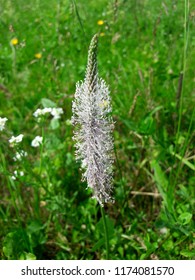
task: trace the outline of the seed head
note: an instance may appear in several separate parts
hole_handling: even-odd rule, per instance
[[[113,170],[112,166],[113,162],[113,139],[112,134],[114,125],[111,114],[112,110],[109,90],[104,80],[98,77],[97,64],[97,55],[98,35],[96,35],[92,38],[88,53],[88,60],[85,78],[83,83],[82,81],[77,83],[75,97],[72,106],[72,123],[74,126],[74,136],[76,151],[76,159],[81,161],[81,166],[83,171],[83,180],[87,180],[87,184],[93,191],[93,197],[95,197],[102,206],[107,202],[112,201],[111,194],[113,187]]]

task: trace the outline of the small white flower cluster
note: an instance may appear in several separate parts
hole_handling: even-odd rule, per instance
[[[63,115],[63,109],[61,108],[46,108],[42,109],[37,109],[33,114],[33,115],[36,119],[37,117],[39,121],[42,115],[43,116],[48,113],[50,113],[53,117],[55,119],[60,119],[61,115],[62,113]]]
[[[9,142],[11,146],[15,146],[16,144],[21,142],[23,138],[24,135],[22,134],[19,135],[15,137],[16,136],[12,136],[9,140]]]
[[[43,140],[43,137],[39,136],[36,136],[31,143],[31,146],[34,147],[38,147],[42,144]]]
[[[48,108],[40,109],[38,108],[33,114],[33,116],[37,118],[42,116],[48,113],[51,113],[52,109],[53,108]]]
[[[61,108],[53,108],[51,112],[51,116],[52,115],[54,119],[60,119],[61,115],[62,113],[63,115],[63,109]]]
[[[21,161],[23,157],[26,157],[27,156],[27,152],[26,152],[23,150],[22,150],[18,152],[17,151],[14,157],[13,158],[14,161]]]
[[[1,118],[0,116],[0,131],[3,131],[5,127],[5,124],[8,119],[6,118]]]
[[[24,172],[23,171],[17,172],[19,171],[15,170],[14,173],[15,174],[10,177],[14,180],[16,180],[16,178],[20,176],[20,177],[24,176]]]

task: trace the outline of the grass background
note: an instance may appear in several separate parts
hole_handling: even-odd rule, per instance
[[[74,95],[76,82],[84,78],[89,42],[95,33],[100,32],[98,59],[99,73],[110,87],[115,125],[114,137],[115,141],[114,192],[115,203],[105,207],[110,243],[110,259],[195,259],[194,206],[195,202],[194,147],[194,104],[195,26],[195,1],[146,0],[78,1],[59,0],[39,1],[12,0],[0,1],[0,116],[8,118],[5,130],[0,132],[0,151],[1,155],[0,170],[0,253],[1,259],[105,259],[105,241],[102,233],[103,225],[99,206],[81,181],[80,164],[75,162],[72,129],[69,121],[71,117],[71,103]],[[48,120],[41,124],[36,122],[32,112],[49,105],[62,107],[65,113],[59,123],[53,124]],[[30,146],[32,139],[43,132],[46,141],[43,150],[36,149]],[[23,133],[24,139],[18,148],[10,148],[8,141],[9,137]],[[29,155],[20,162],[14,162],[13,158],[17,149],[24,149]],[[14,170],[23,171],[25,176],[11,180]],[[14,38],[18,38],[18,44],[14,46],[9,42]],[[97,25],[98,20],[104,20],[104,25]],[[36,58],[36,54],[41,54],[41,58]]]

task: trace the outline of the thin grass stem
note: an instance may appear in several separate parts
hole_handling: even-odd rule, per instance
[[[178,103],[178,108],[179,112],[177,129],[176,136],[176,140],[175,157],[177,152],[180,134],[182,118],[183,103],[184,85],[184,80],[186,72],[186,64],[187,54],[189,35],[189,26],[188,22],[189,14],[189,0],[185,0],[184,5],[184,33],[183,52],[183,63],[182,76],[182,80],[181,84],[179,100],[177,101]],[[182,152],[181,160],[173,183],[173,189],[175,189],[181,168],[182,159],[184,155],[185,149],[183,149]],[[191,127],[191,125],[190,124],[188,132],[190,131]],[[188,141],[184,142],[187,143],[187,142]]]
[[[183,60],[182,79],[183,81],[181,85],[181,90],[180,97],[178,102],[179,112],[179,116],[177,129],[176,140],[176,147],[177,147],[179,139],[179,137],[181,126],[182,116],[183,102],[184,84],[184,79],[186,72],[186,68],[187,50],[188,46],[189,30],[188,20],[189,14],[189,1],[187,0],[185,0],[184,9],[184,39],[183,56]]]

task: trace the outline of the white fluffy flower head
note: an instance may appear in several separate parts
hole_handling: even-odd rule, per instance
[[[46,108],[42,109],[38,108],[33,114],[34,117],[37,118],[38,118],[48,113],[51,113],[52,109],[53,108]]]
[[[10,177],[14,180],[15,180],[19,177],[23,177],[24,176],[24,172],[23,171],[19,171],[15,170],[14,173],[15,174]]]
[[[38,147],[42,144],[43,140],[43,137],[39,136],[37,136],[32,140],[31,145],[33,147]]]
[[[61,108],[52,108],[51,115],[52,115],[54,119],[60,119],[61,115],[62,113],[63,115],[63,109]]]
[[[112,134],[114,125],[111,114],[112,110],[109,90],[104,80],[98,77],[97,66],[97,51],[98,37],[96,34],[92,39],[89,49],[88,56],[88,61],[85,79],[84,82],[78,82],[76,85],[76,89],[75,98],[72,105],[73,116],[72,117],[72,124],[75,125],[74,133],[74,137],[76,149],[76,159],[81,161],[81,166],[84,171],[83,175],[83,179],[86,180],[88,185],[93,191],[94,196],[102,206],[107,202],[112,201],[111,195],[113,187],[113,170],[112,166],[113,162],[113,139]]]
[[[8,119],[6,118],[1,118],[0,116],[0,131],[3,131],[5,127],[5,124]]]
[[[63,114],[63,109],[61,108],[46,108],[42,109],[38,108],[33,114],[34,117],[38,119],[38,122],[41,118],[41,117],[49,113],[53,116],[54,119],[60,119],[62,114]]]
[[[9,140],[10,145],[13,146],[14,146],[22,141],[24,135],[22,134],[19,135],[15,137],[16,136],[12,136]]]
[[[26,152],[22,150],[18,151],[17,151],[14,157],[13,156],[14,161],[21,161],[22,159],[22,158],[27,156],[27,152]]]

